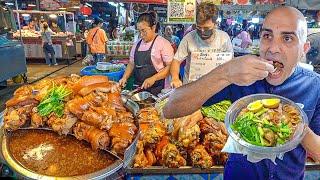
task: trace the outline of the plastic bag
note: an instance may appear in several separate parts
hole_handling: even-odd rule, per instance
[[[234,140],[233,139],[233,138],[229,136],[227,141],[221,152],[232,153],[241,154],[245,156],[246,155],[249,162],[255,163],[260,161],[264,159],[268,159],[272,161],[275,165],[276,164],[275,160],[277,158],[281,160],[283,160],[284,153],[274,154],[272,153],[264,154],[251,151],[247,148],[243,146]]]
[[[92,54],[87,54],[87,55],[82,61],[82,65],[88,66],[89,65],[93,65],[94,63],[94,59]]]

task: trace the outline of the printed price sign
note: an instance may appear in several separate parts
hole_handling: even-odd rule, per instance
[[[212,70],[228,61],[232,59],[233,56],[231,52],[214,53],[214,52],[207,51],[203,50],[205,51],[193,52],[192,51],[191,56],[190,69],[189,76],[188,78],[190,82],[194,81],[198,79]]]

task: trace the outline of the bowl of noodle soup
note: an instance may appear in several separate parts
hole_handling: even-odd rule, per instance
[[[251,152],[262,154],[268,154],[272,153],[275,154],[284,153],[292,150],[299,145],[304,135],[304,128],[308,121],[307,115],[305,113],[298,104],[284,97],[271,94],[253,94],[241,98],[232,104],[230,108],[228,109],[225,120],[226,127],[229,134],[234,140]],[[266,107],[264,103],[260,103],[271,100],[277,101],[276,107],[273,104]],[[262,106],[258,103],[264,104]]]

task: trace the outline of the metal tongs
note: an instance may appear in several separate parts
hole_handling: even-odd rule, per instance
[[[127,99],[131,99],[132,96],[136,93],[142,90],[142,89],[141,87],[137,87],[137,88],[131,91],[127,90],[123,90],[121,93],[121,99],[124,104],[129,100]]]

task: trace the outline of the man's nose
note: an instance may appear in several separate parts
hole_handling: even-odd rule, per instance
[[[270,42],[268,50],[269,51],[274,54],[275,53],[280,53],[281,46],[280,48],[281,44],[281,42],[279,40],[275,39],[274,39]]]

